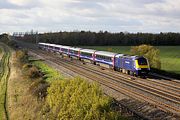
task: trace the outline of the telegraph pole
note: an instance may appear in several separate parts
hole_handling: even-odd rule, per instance
[[[36,31],[36,43],[37,45],[39,41],[38,38],[38,31]]]

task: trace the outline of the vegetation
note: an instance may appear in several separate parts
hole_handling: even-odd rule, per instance
[[[161,33],[157,34],[147,33],[122,33],[124,32],[116,33],[110,33],[106,31],[101,31],[97,33],[96,32],[84,31],[75,31],[73,32],[65,32],[49,33],[39,34],[38,36],[39,42],[43,42],[60,44],[65,45],[77,46],[81,45],[82,46],[92,46],[96,45],[100,46],[115,45],[113,46],[121,45],[135,46],[143,44],[158,45],[180,45],[180,33]],[[31,42],[36,43],[36,35],[26,35],[23,37],[17,37],[17,39]]]
[[[10,71],[9,66],[10,50],[7,48],[4,49],[5,53],[2,58],[0,64],[0,70],[1,68],[0,73],[0,119],[8,119],[8,112],[6,107],[7,103],[6,104],[7,94],[7,89],[8,79]]]
[[[27,55],[21,52],[25,52],[23,51],[14,51],[12,52],[11,63],[11,72],[10,77],[8,83],[8,103],[9,119],[16,120],[33,120],[37,119],[39,111],[43,104],[43,100],[42,102],[41,99],[38,98],[42,98],[44,94],[40,94],[42,95],[38,94],[41,93],[40,90],[42,93],[46,93],[39,89],[41,85],[41,83],[38,83],[38,85],[33,85],[36,82],[41,80],[41,77],[30,77],[33,75],[27,76],[27,74],[34,72],[30,72],[32,67],[34,68],[35,67],[28,63],[21,62],[22,59],[20,58],[29,58],[27,57],[22,57],[22,55]],[[33,90],[31,90],[31,87],[33,86]],[[23,60],[26,61],[28,60]]]
[[[98,85],[94,83],[89,83],[86,81],[80,78],[65,78],[55,70],[47,65],[40,61],[32,60],[31,59],[28,63],[24,63],[23,67],[24,75],[28,75],[31,80],[31,85],[30,83],[29,89],[31,93],[41,99],[38,99],[46,102],[45,103],[42,108],[39,108],[40,112],[39,119],[75,119],[81,119],[83,118],[88,120],[91,119],[119,119],[123,118],[119,116],[117,111],[116,113],[111,107],[112,101],[112,99],[107,96],[104,95]],[[25,51],[17,51],[16,55],[21,62],[21,60],[26,61],[27,57],[26,56]]]
[[[153,68],[159,69],[161,68],[161,64],[159,56],[159,50],[156,48],[152,46],[148,45],[141,45],[139,46],[135,46],[131,48],[131,52],[132,54],[146,57],[148,59],[150,67]]]
[[[41,119],[44,119],[74,119],[83,119],[81,118],[88,119],[120,119],[120,117],[117,112],[113,111],[110,107],[112,101],[113,100],[103,94],[98,85],[94,83],[91,84],[80,78],[79,77],[71,79],[72,78],[65,78],[61,76],[58,72],[47,65],[40,61],[33,61],[32,63],[37,66],[39,70],[43,73],[44,77],[42,78],[50,83],[50,87],[48,87],[47,94],[44,107],[41,111],[41,115],[45,117]]]
[[[50,67],[44,63],[40,61],[36,61],[32,62],[33,64],[34,65],[43,73],[43,77],[46,81],[59,80],[63,79],[63,76],[57,71]]]
[[[2,48],[0,48],[0,55],[3,51]]]
[[[2,42],[14,48],[18,47],[17,46],[17,43],[15,41],[11,40],[9,35],[7,34],[4,34],[0,35],[0,42]]]
[[[120,119],[120,117],[117,112],[112,111],[110,106],[112,102],[112,100],[108,97],[104,95],[98,85],[94,83],[91,83],[91,84],[84,80],[80,78],[72,78],[74,79],[61,80],[57,80],[53,81],[51,85],[48,89],[48,93],[46,101],[46,105],[43,110],[42,113],[46,119],[53,119],[74,120],[78,120],[82,119],[87,120],[94,120],[92,119],[98,120],[102,119],[103,120],[105,119],[110,120]]]
[[[18,61],[18,62],[23,64],[28,62],[28,54],[27,50],[17,50],[16,53],[16,57]]]

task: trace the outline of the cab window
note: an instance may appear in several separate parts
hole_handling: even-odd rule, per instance
[[[138,64],[141,65],[147,65],[147,60],[144,58],[139,58],[138,60]]]

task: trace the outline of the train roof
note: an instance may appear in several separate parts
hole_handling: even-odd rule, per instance
[[[106,51],[96,51],[95,54],[98,55],[104,56],[113,57],[119,53],[108,52]]]
[[[116,54],[115,58],[116,57],[121,57],[125,55],[126,54]]]
[[[61,46],[61,48],[67,48],[68,49],[72,47],[68,46]]]
[[[80,52],[88,53],[92,53],[91,54],[95,52],[97,50],[89,49],[81,49]]]
[[[57,45],[55,44],[52,46],[56,47],[60,47],[59,48],[63,46],[61,45]]]
[[[46,44],[44,43],[38,42],[40,43],[37,44]]]
[[[46,43],[41,43],[44,45],[52,46],[54,44]]]
[[[47,45],[49,43],[37,43],[43,45]]]
[[[68,48],[71,50],[79,51],[79,50],[83,48],[73,47]]]

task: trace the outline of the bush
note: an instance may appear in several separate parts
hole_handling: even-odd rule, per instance
[[[16,57],[19,62],[26,63],[28,62],[28,54],[27,50],[20,50],[16,51]]]
[[[45,81],[41,79],[37,80],[36,80],[30,85],[29,89],[31,93],[39,98],[41,98],[41,99],[46,97],[47,93],[47,88],[50,86],[49,83],[48,83]]]
[[[147,58],[149,62],[150,66],[150,67],[158,69],[162,68],[161,67],[161,62],[159,56],[159,51],[158,49],[154,47],[149,45],[145,45],[143,44],[144,45],[136,46],[131,48],[131,53],[137,55],[143,56]]]
[[[104,95],[98,85],[94,83],[91,83],[91,84],[80,78],[76,78],[69,80],[58,80],[52,81],[51,85],[48,89],[48,94],[46,100],[46,104],[42,112],[42,113],[46,118],[47,119],[60,119],[68,120],[70,119],[75,120],[86,119],[84,120],[97,119],[109,119],[107,120],[114,119],[112,120],[120,118],[117,112],[115,112],[111,109],[110,104],[112,103],[112,99]]]
[[[18,42],[14,41],[11,40],[7,42],[7,46],[8,45],[15,48],[17,47],[17,43]]]
[[[38,69],[37,67],[33,66],[32,67],[28,69],[27,74],[30,78],[36,78],[41,77],[41,73]]]

